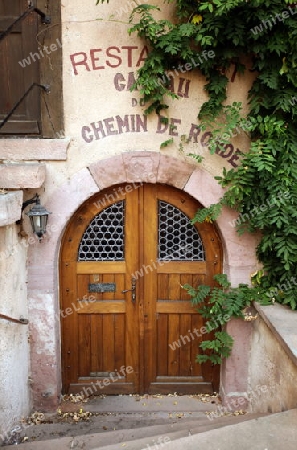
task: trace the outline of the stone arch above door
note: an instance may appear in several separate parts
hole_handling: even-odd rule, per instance
[[[217,202],[223,194],[223,190],[211,174],[198,166],[189,164],[183,160],[153,152],[138,151],[125,153],[106,159],[100,160],[74,174],[68,181],[60,186],[46,202],[46,206],[52,213],[50,220],[53,220],[57,229],[61,230],[60,233],[54,233],[43,241],[45,264],[56,262],[58,257],[59,245],[63,232],[69,219],[74,213],[88,198],[104,189],[124,183],[159,183],[175,187],[186,192],[206,207]],[[258,266],[255,254],[255,249],[259,238],[254,235],[238,236],[232,222],[237,218],[237,213],[228,208],[224,208],[216,223],[221,235],[224,248],[224,270],[229,276],[233,284],[240,282],[248,282],[250,273]],[[32,253],[36,249],[31,246]]]
[[[206,171],[201,167],[187,163],[183,160],[153,152],[140,152],[130,152],[105,160],[101,160],[89,166],[90,172],[100,190],[122,183],[157,183],[170,185],[186,192],[206,207],[218,202],[224,191],[211,174]],[[243,282],[249,283],[249,274],[254,271],[257,266],[257,261],[255,255],[255,248],[257,244],[257,237],[250,235],[240,237],[232,225],[238,214],[228,208],[224,208],[222,215],[217,219],[217,225],[220,232],[224,248],[224,272],[228,274],[233,285]]]
[[[100,160],[79,171],[57,189],[45,203],[48,210],[52,212],[50,219],[58,231],[46,236],[42,243],[42,262],[40,262],[40,249],[36,246],[30,246],[28,250],[28,284],[30,331],[32,337],[31,358],[32,377],[34,381],[33,397],[35,406],[50,410],[56,406],[61,389],[60,339],[59,316],[58,267],[60,242],[69,219],[86,200],[104,189],[124,183],[160,183],[175,187],[186,192],[205,206],[215,203],[221,198],[223,191],[211,174],[196,165],[191,165],[183,160],[153,152],[137,151],[139,152],[128,152],[106,159]],[[231,223],[238,215],[226,207],[216,223],[221,236],[224,256],[223,269],[234,285],[242,282],[249,283],[249,274],[257,268],[255,252],[257,237],[250,235],[239,237]],[[244,386],[234,386],[232,390],[244,390]],[[237,358],[241,356],[240,349]]]

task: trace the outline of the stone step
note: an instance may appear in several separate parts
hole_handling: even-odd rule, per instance
[[[73,432],[76,428],[68,429],[70,424],[58,424],[57,433],[62,433],[68,436],[57,439],[59,435],[54,436],[57,438],[43,441],[28,441],[17,446],[21,450],[37,450],[42,448],[42,450],[65,450],[71,448],[75,448],[89,450],[97,448],[116,449],[123,448],[126,450],[150,448],[146,446],[155,446],[156,449],[163,448],[160,443],[167,446],[169,442],[185,437],[211,430],[246,421],[254,420],[262,415],[247,414],[238,416],[226,416],[220,417],[211,421],[205,417],[197,417],[193,420],[186,419],[174,422],[156,425],[143,426],[138,428],[129,428],[118,430],[97,433],[94,428],[90,427],[87,434],[75,436]],[[11,448],[9,445],[2,448]],[[52,433],[55,432],[53,426]],[[156,446],[160,444],[160,447]]]
[[[46,422],[38,425],[27,425],[25,429],[20,433],[14,441],[21,442],[25,436],[30,441],[45,440],[50,438],[54,439],[63,436],[76,436],[95,433],[105,433],[117,430],[142,428],[157,425],[175,424],[176,422],[199,421],[205,421],[206,417],[204,413],[172,413],[160,412],[158,413],[150,413],[146,414],[142,413],[102,413],[98,415],[90,417],[89,420],[80,421],[76,422],[71,419],[59,419],[55,416],[47,415]]]
[[[215,429],[170,442],[162,450],[179,450],[183,449],[190,450],[275,450],[296,450],[297,446],[297,408],[280,413],[273,414],[236,424],[227,426],[220,429]],[[148,447],[142,446],[143,442],[134,442],[129,446],[125,447],[126,450],[138,450],[144,448],[148,450]],[[100,448],[100,450],[117,450],[118,446],[107,446],[109,447],[94,447],[93,450]],[[161,450],[160,447],[152,450]]]
[[[168,412],[172,413],[177,412],[202,412],[214,410],[217,408],[220,402],[217,396],[197,395],[151,395],[147,394],[142,396],[136,395],[125,395],[98,397],[89,398],[86,403],[72,403],[68,401],[63,401],[59,407],[64,411],[74,411],[80,408],[95,413],[111,412],[124,413],[141,412],[145,413],[150,412]]]

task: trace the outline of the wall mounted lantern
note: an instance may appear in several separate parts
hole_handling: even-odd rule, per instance
[[[24,202],[22,207],[22,211],[30,204],[36,204],[25,214],[30,218],[31,226],[33,231],[38,237],[40,242],[42,238],[46,232],[46,228],[49,214],[52,212],[47,211],[40,203],[40,199],[37,193],[33,198]]]

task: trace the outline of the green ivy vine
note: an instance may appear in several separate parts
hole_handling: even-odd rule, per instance
[[[192,298],[192,302],[194,306],[198,306],[198,311],[206,320],[206,329],[208,333],[215,331],[212,339],[204,340],[199,347],[206,353],[197,355],[197,362],[202,363],[209,360],[214,364],[220,364],[222,360],[230,355],[233,344],[233,338],[225,331],[219,331],[232,317],[240,318],[249,321],[254,320],[256,316],[251,313],[246,312],[247,308],[251,306],[254,299],[258,292],[257,286],[251,288],[245,284],[241,284],[235,288],[232,287],[225,274],[214,275],[214,279],[217,284],[216,288],[204,285],[200,285],[196,288],[186,284],[184,287]]]
[[[207,80],[204,88],[208,95],[208,100],[197,113],[201,128],[211,130],[212,137],[209,143],[210,153],[214,153],[218,147],[223,150],[230,140],[234,130],[240,128],[250,136],[250,148],[241,158],[239,167],[226,170],[216,178],[225,189],[225,193],[218,204],[199,211],[193,221],[216,220],[221,211],[222,205],[226,205],[238,211],[239,215],[234,225],[239,233],[260,231],[262,236],[257,249],[257,256],[264,269],[254,276],[254,286],[241,285],[233,289],[225,278],[217,279],[218,288],[186,286],[194,304],[201,304],[201,311],[211,327],[211,320],[224,310],[236,317],[242,317],[242,309],[254,300],[262,302],[276,301],[288,305],[293,309],[297,308],[297,123],[297,4],[289,0],[175,0],[175,22],[154,19],[154,13],[162,8],[147,4],[138,5],[131,13],[129,34],[136,33],[147,42],[151,50],[143,66],[139,69],[133,89],[139,89],[146,106],[146,115],[155,112],[166,122],[167,98],[179,98],[172,92],[170,80],[165,74],[172,69],[185,64],[205,52],[213,51],[214,58],[202,58],[198,68]],[[241,103],[227,104],[227,87],[234,77],[243,75],[248,72],[254,73],[255,77],[248,95],[249,114],[244,116]],[[213,363],[221,362],[221,356],[228,356],[232,346],[230,336],[219,331],[214,340],[204,342],[201,348],[212,352],[200,356],[200,360],[211,359]],[[200,163],[201,156],[191,155]],[[109,0],[97,0],[97,4],[102,3]],[[174,0],[164,0],[165,4]]]

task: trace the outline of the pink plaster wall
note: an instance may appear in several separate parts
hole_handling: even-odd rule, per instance
[[[61,376],[58,271],[60,242],[68,222],[79,206],[95,193],[105,188],[124,182],[145,182],[166,184],[180,188],[206,206],[218,201],[222,194],[222,189],[210,174],[181,160],[155,152],[138,151],[124,154],[94,163],[77,173],[65,184],[59,187],[44,205],[53,213],[49,222],[56,225],[56,231],[47,236],[42,243],[42,260],[40,260],[40,249],[36,246],[29,247],[29,287],[30,309],[29,316],[32,336],[31,355],[34,402],[35,407],[48,411],[52,410],[57,406],[61,387]],[[233,227],[228,223],[236,217],[232,211],[226,208],[217,222],[224,249],[224,271],[227,272],[233,282],[249,282],[249,275],[257,266],[254,250],[257,242],[257,237],[239,237]],[[236,338],[236,343],[231,357],[224,364],[221,379],[221,390],[224,394],[245,392],[247,385],[247,369],[248,359],[246,355],[250,339],[248,326],[244,322],[233,320],[227,325]]]
[[[58,274],[60,242],[68,222],[79,206],[91,196],[95,194],[99,189],[88,169],[83,169],[77,173],[66,183],[58,188],[51,197],[46,201],[41,197],[42,202],[51,213],[49,220],[49,232],[41,243],[30,246],[28,252],[28,280],[29,312],[31,351],[31,367],[33,398],[34,408],[46,411],[52,411],[57,407],[61,391],[60,333],[59,310],[59,281]]]
[[[231,409],[246,409],[248,405],[247,397],[249,366],[249,361],[251,346],[252,330],[252,326],[251,322],[245,322],[240,319],[231,319],[226,326],[226,331],[233,337],[234,341],[232,352],[229,358],[225,359],[221,367],[221,380],[220,393],[224,405],[235,406]],[[236,407],[236,401],[239,406]],[[239,398],[241,400],[239,405]]]

